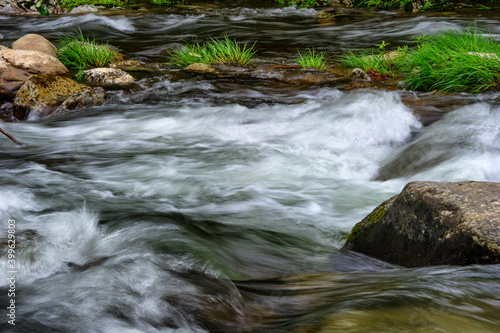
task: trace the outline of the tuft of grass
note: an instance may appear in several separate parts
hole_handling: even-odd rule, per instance
[[[314,48],[310,49],[308,47],[303,55],[298,51],[300,58],[295,61],[303,68],[307,68],[326,69],[326,58],[327,56],[325,51],[319,52],[317,53]]]
[[[69,68],[75,68],[81,70],[107,66],[111,62],[118,52],[110,48],[107,43],[105,44],[99,44],[93,38],[92,40],[84,37],[80,29],[76,34],[76,36],[65,37],[59,40],[60,47],[58,51],[58,58],[63,64]]]
[[[156,5],[160,5],[171,6],[184,4],[184,0],[151,0],[151,4],[152,3]]]
[[[439,90],[444,92],[463,91],[476,93],[498,86],[500,75],[500,44],[492,37],[483,35],[477,26],[473,25],[460,31],[446,31],[434,36],[423,38],[419,38],[417,48],[410,52],[407,61],[401,69],[407,72],[406,81],[410,89],[430,91]]]
[[[318,6],[320,1],[316,0],[275,0],[275,2],[281,5],[286,6],[291,6],[295,5],[298,8],[310,8]]]
[[[172,52],[170,54],[172,60],[175,65],[183,67],[187,66],[193,63],[204,63],[206,64],[221,63],[247,65],[256,52],[253,50],[255,43],[249,47],[246,43],[240,44],[235,40],[231,40],[226,33],[223,39],[219,40],[211,38],[210,43],[202,44],[196,42],[192,44],[185,45],[183,49],[179,49]]]
[[[59,2],[63,8],[71,8],[83,5],[99,5],[112,6],[125,7],[127,3],[127,0],[73,0],[59,0]]]
[[[396,53],[386,53],[385,48],[388,44],[383,42],[382,44],[378,45],[380,49],[369,49],[357,51],[358,52],[348,51],[339,57],[340,62],[349,67],[357,67],[366,71],[369,70],[374,70],[382,74],[394,74],[394,71],[401,67],[405,61],[408,50],[408,46],[398,48]]]

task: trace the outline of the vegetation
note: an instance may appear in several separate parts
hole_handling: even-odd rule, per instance
[[[457,91],[480,92],[497,86],[500,75],[500,44],[492,37],[484,36],[477,27],[474,25],[460,31],[447,31],[428,38],[422,37],[417,40],[418,44],[417,48],[410,53],[403,69],[408,72],[407,78],[408,88],[423,90]]]
[[[357,52],[349,51],[340,57],[340,61],[348,67],[357,67],[365,70],[375,70],[380,73],[385,74],[394,74],[394,71],[401,68],[404,64],[407,58],[408,46],[398,47],[397,52],[386,52],[384,47],[388,45],[384,41],[380,44],[378,49],[371,49],[361,50]]]
[[[352,0],[352,4],[356,7],[366,7],[381,10],[400,10],[404,12],[411,12],[429,10],[452,9],[459,6],[462,7],[464,6],[479,9],[486,10],[490,9],[487,5],[500,2],[500,0],[426,0]]]
[[[306,49],[305,54],[301,54],[300,51],[298,53],[301,59],[297,59],[296,62],[302,66],[302,68],[310,68],[325,69],[326,67],[326,52],[321,52],[317,53],[314,49],[315,48],[309,49],[310,48]]]
[[[315,7],[319,5],[318,0],[275,0],[276,3],[286,6],[292,6],[294,5],[298,7],[296,8],[308,8]]]
[[[397,53],[387,53],[382,49],[377,53],[373,50],[364,51],[356,54],[350,51],[341,57],[341,62],[350,67],[359,67],[365,70],[375,70],[380,73],[394,74],[398,73],[410,89],[427,91],[438,90],[444,92],[462,91],[476,93],[492,88],[496,89],[500,81],[500,44],[494,38],[483,35],[477,27],[473,25],[460,31],[446,31],[430,37],[422,36],[416,38],[417,47],[409,51],[407,47],[399,47]]]
[[[163,5],[170,6],[182,4],[184,3],[184,0],[151,0],[151,3],[158,5]]]
[[[59,40],[60,47],[58,51],[58,57],[64,65],[70,68],[75,68],[81,70],[107,66],[119,52],[110,48],[107,43],[105,44],[100,44],[95,41],[95,39],[86,39],[80,29],[75,36],[66,37]]]
[[[203,44],[196,42],[192,44],[185,45],[183,49],[179,49],[174,51],[170,54],[172,61],[175,65],[183,67],[187,66],[193,63],[203,63],[207,64],[220,63],[247,65],[255,53],[253,50],[255,43],[248,47],[246,43],[242,45],[235,40],[231,40],[226,33],[222,40],[216,40],[212,38],[209,43]]]
[[[127,0],[59,0],[59,2],[63,8],[71,8],[83,5],[99,5],[112,6],[125,7],[127,3]]]

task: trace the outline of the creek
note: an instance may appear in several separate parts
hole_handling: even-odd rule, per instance
[[[2,123],[1,127],[28,147],[21,150],[4,137],[0,141],[0,244],[7,244],[7,220],[16,220],[16,326],[7,323],[8,268],[5,245],[0,251],[0,332],[453,332],[498,332],[500,325],[500,265],[460,267],[448,266],[407,269],[358,254],[339,251],[352,227],[383,201],[400,192],[409,181],[500,181],[500,108],[497,94],[434,94],[371,88],[348,91],[339,86],[288,84],[271,79],[239,80],[179,76],[168,74],[141,78],[138,91],[111,91],[112,98],[104,105],[80,113],[33,121]],[[325,22],[317,19],[315,9],[275,8],[210,7],[118,12],[112,15],[87,14],[78,16],[40,17],[0,16],[0,43],[7,45],[27,33],[38,33],[53,41],[78,29],[120,48],[132,59],[159,63],[168,60],[162,52],[176,43],[220,37],[227,31],[231,38],[255,44],[258,51],[254,63],[293,64],[298,49],[313,47],[335,56],[348,49],[371,47],[383,40],[395,46],[412,43],[413,36],[430,35],[444,29],[457,29],[474,21],[497,37],[500,32],[500,20],[489,12],[405,15],[388,12],[345,15]]]

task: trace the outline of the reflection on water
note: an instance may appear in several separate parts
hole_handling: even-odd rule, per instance
[[[138,93],[112,92],[112,102],[80,114],[21,123],[2,123],[2,127],[29,147],[23,151],[7,140],[0,140],[0,220],[16,219],[18,242],[18,324],[13,328],[1,320],[1,332],[375,332],[496,332],[500,324],[500,273],[498,266],[401,268],[355,253],[339,251],[349,230],[378,204],[395,194],[410,180],[472,180],[499,181],[499,110],[494,95],[433,95],[365,89],[345,93],[337,87],[303,87],[268,81],[216,81],[164,75],[140,80]],[[86,32],[110,40],[130,56],[149,61],[165,61],[160,52],[172,43],[231,32],[232,37],[257,43],[259,61],[278,56],[281,62],[293,61],[297,48],[314,46],[334,54],[347,47],[368,47],[383,39],[395,45],[411,42],[412,36],[460,26],[471,20],[463,16],[396,16],[390,13],[354,16],[337,24],[321,25],[311,9],[269,9],[219,8],[195,12],[177,8],[154,13],[104,16],[89,14],[72,17],[0,17],[4,44],[34,29],[53,39],[80,26]],[[5,250],[0,261],[1,294],[7,294]],[[497,19],[477,17],[478,22],[498,33]],[[0,245],[5,243],[6,231],[0,229]],[[1,297],[0,307],[6,308],[6,298]]]

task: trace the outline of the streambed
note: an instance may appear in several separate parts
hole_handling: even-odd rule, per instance
[[[222,80],[192,76],[184,77],[169,73],[140,79],[138,92],[114,91],[109,103],[78,114],[27,122],[2,123],[2,128],[29,147],[23,151],[5,139],[0,141],[0,221],[15,219],[18,242],[16,264],[16,327],[0,321],[1,332],[496,332],[500,326],[500,270],[498,266],[401,268],[357,254],[339,252],[350,229],[381,202],[398,193],[407,182],[415,180],[454,181],[500,181],[500,109],[496,101],[499,94],[426,94],[375,88],[347,90],[341,85],[292,84],[264,78],[257,80]],[[231,38],[256,44],[258,64],[292,65],[298,48],[314,47],[334,55],[347,49],[369,47],[384,40],[394,46],[411,43],[414,36],[460,27],[474,20],[496,37],[500,31],[499,19],[487,13],[404,15],[389,13],[355,15],[324,23],[313,9],[216,7],[200,10],[176,8],[152,12],[134,11],[109,15],[90,14],[54,17],[22,17],[0,16],[0,43],[7,44],[27,33],[36,32],[52,40],[78,29],[119,46],[130,58],[154,63],[167,60],[162,51],[175,43],[220,36],[228,32]],[[7,259],[0,260],[0,308],[7,308]],[[2,245],[7,236],[7,227],[0,230]]]

